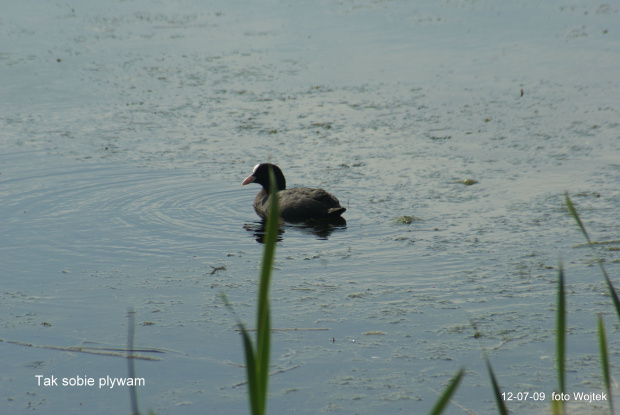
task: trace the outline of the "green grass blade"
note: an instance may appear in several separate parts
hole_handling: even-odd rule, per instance
[[[128,311],[128,327],[127,348],[128,376],[135,379],[134,347],[135,327],[135,313],[132,307]],[[137,393],[137,389],[135,385],[129,387],[131,411],[131,415],[139,415],[139,411]]]
[[[587,232],[570,198],[567,191],[566,193],[565,191],[565,198],[566,204],[573,218],[574,218],[586,239],[588,243],[592,243]]]
[[[279,211],[277,195],[277,187],[274,175],[270,168],[270,205],[266,227],[266,232],[264,240],[264,251],[259,284],[256,319],[256,341],[254,345],[245,326],[236,315],[225,294],[221,294],[222,299],[227,307],[233,312],[242,336],[246,362],[246,368],[251,414],[256,415],[262,415],[266,413],[268,390],[268,384],[271,337],[271,328],[269,304],[269,289],[275,253],[279,221]]]
[[[435,404],[433,408],[430,413],[430,415],[437,415],[441,414],[449,402],[459,383],[461,379],[465,372],[464,368],[461,368],[457,373],[452,379],[449,384]]]
[[[611,296],[618,316],[620,320],[620,300],[614,287],[603,265],[603,261],[599,259],[598,262],[602,273],[605,279]],[[565,194],[565,198],[567,206],[571,214],[577,223],[588,243],[593,250],[594,248],[590,238],[581,220],[579,215],[576,210],[570,198],[566,192]]]
[[[607,273],[602,263],[602,260],[599,260],[599,266],[604,277],[606,281],[610,294],[616,310],[616,312],[620,320],[620,300],[617,294],[616,290]]]
[[[603,379],[606,391],[610,409],[610,414],[614,414],[612,394],[611,383],[611,376],[609,368],[608,351],[607,346],[606,333],[603,319],[600,314],[598,317],[598,332],[601,361]]]
[[[558,277],[559,281],[558,286],[557,310],[556,343],[556,353],[558,376],[559,390],[560,394],[565,392],[565,352],[566,330],[566,312],[564,280],[565,280],[563,266],[561,262],[559,266]],[[562,405],[562,413],[564,405]]]
[[[247,329],[235,312],[225,293],[221,292],[220,297],[225,305],[231,312],[237,321],[237,325],[242,336],[246,365],[246,374],[251,413],[256,415],[260,413],[257,385],[256,367],[254,346],[250,337]]]
[[[279,212],[276,181],[272,170],[270,168],[270,205],[266,227],[266,234],[264,240],[264,253],[259,286],[257,318],[257,343],[255,359],[256,375],[256,384],[258,405],[261,409],[261,414],[265,412],[267,404],[271,333],[269,302],[269,291],[271,276],[275,254],[279,221]]]
[[[255,351],[249,335],[245,327],[242,323],[238,323],[242,336],[246,361],[246,370],[248,382],[249,396],[251,413],[255,415],[263,414],[265,412],[261,408],[261,403],[259,385],[256,372]]]
[[[498,383],[493,371],[489,360],[487,356],[484,357],[489,374],[493,388],[495,398],[499,409],[499,413],[502,415],[507,415],[508,411],[504,403]]]

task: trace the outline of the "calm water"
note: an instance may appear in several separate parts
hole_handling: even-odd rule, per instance
[[[468,371],[447,413],[497,413],[481,354],[487,351],[504,391],[545,392],[546,402],[511,402],[508,408],[521,413],[547,413],[556,382],[554,364],[555,299],[558,261],[563,260],[568,278],[568,381],[570,392],[602,392],[595,327],[597,313],[605,315],[614,377],[619,370],[618,323],[595,260],[601,256],[616,285],[620,285],[620,162],[619,7],[582,1],[545,3],[464,1],[224,2],[84,2],[78,6],[45,1],[34,9],[19,2],[4,5],[0,21],[0,121],[1,339],[0,407],[3,413],[109,413],[130,411],[127,387],[38,387],[36,377],[127,377],[126,360],[47,347],[125,348],[127,308],[137,310],[136,346],[158,361],[137,360],[137,375],[147,382],[139,391],[140,408],[162,414],[247,413],[241,340],[219,295],[225,292],[241,319],[253,325],[257,277],[262,251],[254,233],[260,225],[251,205],[259,186],[240,186],[255,164],[268,159],[282,167],[290,186],[324,187],[347,207],[347,226],[324,235],[296,225],[283,227],[272,288],[274,328],[286,329],[274,333],[269,403],[271,413],[427,413],[447,381],[463,365]],[[594,240],[607,242],[590,251],[563,205],[563,192],[570,192]],[[605,404],[572,404],[574,413],[593,413]],[[416,218],[410,225],[396,221],[402,215]]]

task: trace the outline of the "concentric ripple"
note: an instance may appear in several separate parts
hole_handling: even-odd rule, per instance
[[[253,214],[245,192],[232,187],[230,183],[214,182],[196,171],[180,170],[165,171],[142,168],[129,168],[112,165],[87,166],[79,165],[21,171],[12,178],[11,172],[3,172],[1,187],[2,206],[6,239],[0,249],[28,263],[28,252],[48,252],[50,259],[63,254],[77,255],[88,261],[135,261],[136,257],[187,255],[208,255],[210,248],[216,246],[219,253],[227,243],[233,249],[244,224],[238,219],[240,210],[246,209],[248,214]]]

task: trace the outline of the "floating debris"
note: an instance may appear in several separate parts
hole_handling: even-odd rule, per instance
[[[409,225],[414,222],[421,221],[421,219],[411,216],[406,215],[404,216],[398,217],[393,220],[397,223]]]
[[[478,181],[473,179],[465,179],[463,180],[457,180],[456,183],[464,184],[465,185],[470,186],[478,183]]]
[[[599,198],[601,197],[600,193],[592,191],[588,192],[583,192],[575,194],[574,196],[584,197],[588,197],[591,196]]]
[[[212,275],[216,273],[217,271],[226,270],[226,266],[215,267],[211,266],[214,269],[209,273]]]

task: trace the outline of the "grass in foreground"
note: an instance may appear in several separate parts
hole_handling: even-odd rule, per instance
[[[557,308],[556,315],[556,360],[558,384],[558,393],[566,394],[566,332],[567,328],[566,319],[567,313],[565,287],[565,276],[563,264],[560,263],[558,274]],[[608,354],[606,333],[603,318],[599,314],[598,319],[598,333],[599,353],[601,360],[602,377],[609,407],[609,413],[614,414],[612,390],[612,381]],[[504,414],[508,413],[507,409],[501,395],[499,386],[487,357],[484,356],[497,403],[499,413]],[[565,193],[565,202],[568,209],[585,238],[589,246],[594,248],[594,244],[591,240],[583,223],[568,194]],[[614,286],[605,269],[603,262],[600,258],[598,262],[602,274],[605,280],[617,314],[620,319],[620,301]],[[566,406],[562,400],[554,400],[551,404],[551,412],[555,415],[565,414]]]
[[[264,242],[265,247],[259,285],[256,330],[256,342],[252,341],[244,324],[236,316],[242,337],[246,360],[246,372],[249,388],[250,407],[252,415],[262,415],[266,413],[268,390],[268,374],[270,354],[270,330],[269,287],[274,258],[279,219],[277,199],[273,189],[270,195],[272,199]],[[558,283],[556,325],[556,358],[559,393],[566,393],[565,383],[566,373],[565,361],[566,339],[566,320],[565,277],[562,263],[560,263],[558,274]],[[610,414],[614,414],[612,394],[612,382],[608,354],[606,333],[603,318],[598,315],[598,337],[603,383],[606,391]],[[465,373],[465,369],[461,368],[451,380],[431,410],[430,415],[440,415],[445,410]],[[487,356],[484,357],[500,415],[509,413],[502,396],[500,387]],[[601,260],[598,260],[599,266],[607,284],[617,314],[620,320],[620,300]],[[568,209],[590,246],[594,246],[569,196],[565,193],[565,199]],[[551,403],[551,412],[555,415],[565,414],[565,406],[563,401],[556,400]],[[128,337],[128,350],[133,350],[133,312],[130,310],[130,329]],[[132,413],[138,414],[137,399],[134,392],[131,398]],[[133,371],[133,359],[128,354],[130,377]],[[270,171],[271,188],[276,189],[274,175]],[[232,310],[232,307],[222,293],[225,304]]]
[[[272,192],[272,202],[265,239],[265,249],[261,271],[260,285],[258,298],[256,347],[252,342],[247,330],[239,319],[238,324],[241,329],[246,357],[251,413],[255,415],[262,414],[266,412],[270,339],[269,292],[269,286],[275,251],[278,223],[277,199]],[[566,393],[566,366],[566,319],[565,276],[563,266],[560,262],[558,274],[557,310],[556,323],[556,361],[559,393]],[[603,320],[599,315],[598,320],[598,335],[604,386],[607,392],[610,414],[614,414],[606,335]],[[445,410],[465,373],[465,369],[461,368],[451,380],[431,410],[430,415],[439,415]],[[500,387],[488,357],[484,356],[498,410],[501,415],[508,414],[508,410],[503,400]],[[599,260],[599,266],[609,289],[617,314],[620,319],[620,300],[601,260]],[[567,207],[591,247],[592,245],[589,236],[568,194],[565,197]],[[565,414],[565,406],[563,401],[552,401],[551,412],[556,415]]]
[[[270,204],[264,241],[264,252],[259,284],[256,327],[256,341],[253,342],[244,323],[236,316],[242,337],[246,363],[246,375],[248,384],[250,407],[252,415],[262,415],[266,413],[267,404],[271,333],[269,301],[269,289],[275,253],[279,221],[279,212],[277,194],[277,188],[273,173],[270,169]],[[232,310],[232,307],[223,294],[226,305]]]
[[[601,359],[601,364],[603,381],[607,395],[607,399],[609,406],[610,414],[614,414],[612,391],[611,382],[610,365],[608,357],[606,333],[603,319],[600,314],[598,317],[598,329],[599,351]],[[598,264],[607,286],[618,317],[620,320],[620,301],[617,292],[606,271],[602,259],[598,259]],[[567,192],[565,194],[565,202],[570,213],[576,222],[590,247],[594,250],[595,243],[591,240],[585,227]]]

